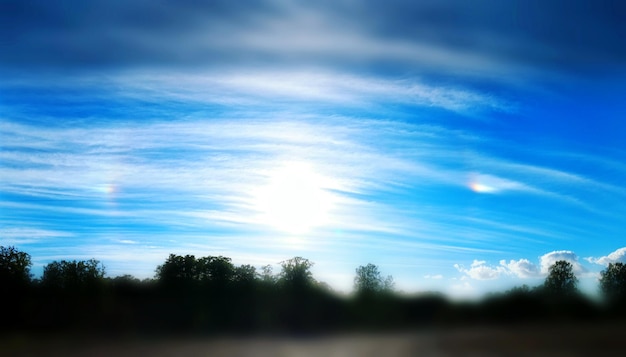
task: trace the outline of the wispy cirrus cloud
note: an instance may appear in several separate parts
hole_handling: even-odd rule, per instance
[[[450,264],[473,252],[504,254],[528,241],[544,244],[555,237],[563,239],[573,235],[572,227],[554,222],[547,226],[525,212],[509,214],[524,217],[525,223],[503,224],[497,207],[478,206],[476,216],[440,214],[451,207],[428,196],[456,192],[470,202],[477,193],[472,192],[468,177],[484,183],[498,193],[493,200],[511,199],[552,200],[570,205],[545,179],[548,174],[558,180],[568,180],[579,186],[585,180],[573,179],[564,171],[554,172],[541,167],[504,159],[488,152],[459,155],[458,145],[480,148],[483,142],[481,136],[437,125],[337,116],[280,113],[273,117],[259,111],[257,120],[248,113],[234,121],[230,113],[208,119],[195,118],[175,121],[132,122],[119,126],[112,122],[96,122],[88,126],[46,128],[9,121],[0,123],[3,139],[0,171],[2,192],[37,199],[5,198],[2,207],[12,207],[12,213],[5,215],[5,221],[17,222],[36,211],[54,215],[65,214],[102,221],[104,225],[86,229],[80,236],[88,236],[96,230],[125,232],[116,240],[130,240],[158,247],[164,252],[171,248],[161,241],[148,244],[148,236],[137,235],[137,229],[161,230],[193,240],[198,231],[233,230],[233,235],[223,246],[233,252],[235,246],[275,247],[277,254],[289,255],[294,244],[260,220],[254,193],[257,188],[268,183],[273,171],[290,162],[306,162],[323,180],[322,188],[334,198],[329,225],[341,234],[320,229],[303,238],[303,242],[319,240],[318,235],[330,237],[321,246],[327,252],[340,247],[343,252],[361,249],[407,255],[414,250],[446,255]],[[537,268],[519,261],[493,266],[484,262],[466,268],[460,266],[456,269],[469,277],[494,279],[504,275],[531,276]],[[376,195],[381,192],[408,199],[391,205]],[[371,239],[371,235],[381,235],[386,239]],[[575,198],[578,193],[573,189],[569,194]],[[597,191],[608,189],[596,184]],[[140,228],[132,228],[131,224],[141,224]]]
[[[253,109],[253,115],[263,114],[262,109],[297,111],[297,105],[303,105],[301,112],[311,112],[311,105],[339,108],[358,108],[362,111],[376,112],[392,104],[441,109],[464,115],[474,115],[480,112],[515,112],[515,104],[499,95],[452,83],[443,84],[415,75],[380,76],[364,71],[346,71],[316,66],[285,66],[280,68],[268,67],[244,67],[229,69],[197,69],[193,70],[175,69],[160,71],[135,69],[131,71],[118,71],[102,76],[78,74],[60,77],[49,75],[45,78],[54,89],[76,91],[72,99],[64,98],[66,100],[75,101],[74,105],[93,105],[81,102],[82,98],[99,98],[103,100],[135,100],[168,103],[176,107],[183,103],[188,106],[220,105],[239,108],[231,111],[234,115],[247,115]],[[6,80],[13,90],[32,90],[41,81],[41,77],[31,77],[26,74],[15,80]],[[132,112],[134,108],[124,108]]]
[[[0,236],[4,245],[19,245],[37,242],[58,238],[66,238],[74,236],[75,234],[71,232],[62,231],[38,228],[28,227],[29,223],[10,222],[6,222],[2,228],[0,228]]]
[[[133,196],[150,195],[154,200],[156,191],[185,193],[180,198],[201,196],[221,206],[220,211],[230,206],[237,212],[250,207],[251,189],[266,180],[272,169],[292,159],[312,163],[322,176],[327,177],[325,189],[331,190],[355,213],[358,206],[368,207],[360,196],[379,190],[403,190],[413,187],[440,185],[466,187],[468,174],[459,168],[465,159],[446,146],[450,132],[440,127],[380,121],[354,120],[348,117],[322,118],[315,124],[307,117],[291,121],[252,120],[232,121],[220,120],[126,125],[120,128],[105,126],[78,129],[50,128],[42,129],[9,122],[2,123],[3,136],[8,138],[0,155],[2,162],[3,185],[8,191],[38,195],[75,195],[98,199],[103,202]],[[550,187],[543,187],[543,178],[522,175],[518,181],[485,174],[468,175],[490,192],[516,192],[523,194],[549,193]],[[505,169],[515,164],[498,159]],[[374,144],[386,144],[384,152]],[[377,139],[375,143],[369,139],[375,132]],[[489,156],[483,154],[481,160],[490,161]],[[470,137],[467,145],[477,145]],[[516,176],[517,172],[510,172],[507,176]],[[184,156],[168,155],[183,152]],[[204,210],[216,210],[207,206]],[[385,164],[373,166],[374,162]]]

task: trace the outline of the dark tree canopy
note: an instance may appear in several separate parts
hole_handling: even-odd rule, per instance
[[[200,276],[200,272],[198,270],[198,265],[195,256],[191,255],[181,256],[173,254],[170,254],[165,263],[156,267],[156,278],[165,283],[182,282],[189,282],[199,280]]]
[[[619,262],[615,263],[610,263],[606,269],[601,272],[600,283],[600,289],[604,298],[608,301],[613,303],[623,301],[626,297],[626,264]]]
[[[625,322],[626,266],[622,263],[611,264],[602,272],[600,282],[603,293],[614,303],[598,307],[577,290],[577,280],[571,263],[559,261],[552,266],[543,285],[532,289],[524,285],[502,293],[490,294],[482,302],[455,303],[438,294],[401,295],[394,293],[392,276],[385,278],[375,264],[369,264],[357,267],[354,281],[356,293],[353,297],[338,295],[322,282],[315,281],[311,269],[314,263],[302,257],[295,257],[281,262],[281,271],[274,276],[270,265],[260,268],[259,274],[253,265],[233,265],[230,258],[219,256],[196,257],[192,255],[181,256],[172,254],[156,269],[157,280],[139,280],[128,274],[106,279],[104,269],[97,260],[77,261],[54,261],[45,267],[41,283],[29,279],[25,289],[11,289],[3,296],[6,309],[0,331],[16,331],[22,329],[87,332],[91,328],[95,331],[145,332],[212,333],[288,332],[297,334],[346,329],[368,330],[410,328],[472,322],[487,323],[518,323],[551,321],[565,317],[569,321],[586,321],[590,318],[622,318]],[[30,256],[11,247],[0,249],[0,275],[5,281],[10,277],[29,278]]]
[[[253,265],[246,265],[248,264],[239,266],[234,269],[234,278],[235,282],[249,284],[255,281],[256,277],[256,269]]]
[[[54,261],[45,266],[43,271],[42,284],[47,287],[71,290],[91,288],[102,282],[105,274],[105,270],[103,265],[97,260],[92,259],[84,261],[67,261],[63,260],[59,261]]]
[[[141,280],[136,278],[133,276],[129,274],[125,274],[123,275],[115,277],[110,280],[115,284],[137,284],[141,283]]]
[[[300,257],[294,257],[281,263],[282,270],[279,276],[279,281],[285,285],[288,286],[300,288],[312,285],[314,281],[312,274],[310,270],[313,265],[313,263],[307,259]]]
[[[276,278],[273,273],[273,269],[271,265],[266,265],[261,268],[261,273],[259,274],[261,281],[267,284],[272,284],[276,282]]]
[[[548,294],[559,296],[571,296],[577,292],[577,288],[578,280],[574,273],[572,264],[563,260],[561,260],[554,263],[549,269],[548,275],[544,283],[544,288]]]
[[[248,265],[234,266],[230,258],[222,256],[210,256],[198,258],[192,255],[178,256],[180,255],[171,254],[163,264],[158,266],[156,270],[156,278],[162,283],[167,285],[172,284],[179,286],[183,285],[188,286],[197,286],[202,285],[214,288],[219,288],[224,287],[233,283],[250,284],[255,281],[257,276],[255,267]]]
[[[235,268],[232,263],[230,258],[219,256],[209,256],[198,259],[198,269],[200,273],[200,280],[204,282],[208,282],[216,284],[226,284],[234,280],[235,274]]]
[[[0,284],[5,285],[17,286],[18,285],[25,285],[29,283],[31,278],[30,270],[31,264],[31,258],[29,254],[22,252],[11,246],[8,247],[0,246]]]

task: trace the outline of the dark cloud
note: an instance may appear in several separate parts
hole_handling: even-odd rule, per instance
[[[500,76],[507,71],[498,71],[498,64],[517,71],[523,68],[583,73],[622,70],[626,59],[626,27],[622,20],[626,5],[622,2],[596,1],[550,1],[528,0],[500,1],[394,1],[380,2],[324,1],[308,4],[283,1],[168,1],[164,0],[106,1],[8,1],[1,2],[2,50],[0,61],[3,67],[26,69],[36,67],[71,68],[154,66],[218,66],[232,63],[351,66],[357,64],[397,66],[409,71],[430,70],[470,72],[496,71]]]
[[[614,1],[557,1],[523,0],[501,1],[480,0],[476,1],[430,1],[410,2],[396,1],[373,12],[366,22],[378,32],[386,34],[388,38],[397,37],[443,44],[449,47],[483,52],[512,61],[539,63],[546,65],[579,67],[599,65],[621,65],[626,59],[626,47],[624,43],[626,32],[623,17],[626,12],[626,3]]]
[[[87,2],[69,0],[60,2],[38,1],[27,2],[11,1],[2,3],[0,22],[4,23],[2,33],[3,52],[2,61],[4,65],[28,66],[33,65],[54,66],[120,66],[142,64],[182,64],[194,61],[194,57],[205,60],[219,57],[219,53],[210,52],[215,37],[228,37],[233,28],[249,27],[246,17],[250,14],[263,12],[270,9],[260,2],[246,2],[244,7],[237,2],[223,1],[116,1],[96,0]]]

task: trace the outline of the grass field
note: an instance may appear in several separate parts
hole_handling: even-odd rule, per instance
[[[208,338],[192,337],[146,338],[87,336],[78,337],[43,335],[15,335],[2,337],[1,356],[54,356],[75,357],[79,356],[154,357],[196,356],[217,357],[307,357],[312,356],[347,357],[363,357],[384,356],[389,357],[420,356],[484,356],[622,356],[626,342],[626,330],[623,325],[570,325],[548,326],[486,327],[482,326],[406,332],[371,334],[345,334],[309,337],[258,337],[236,338],[232,337]]]

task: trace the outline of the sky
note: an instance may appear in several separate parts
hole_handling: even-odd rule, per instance
[[[5,0],[0,5],[0,243],[30,253],[36,277],[52,260],[99,259],[110,277],[126,274],[149,279],[170,254],[231,257],[234,264],[272,265],[277,273],[282,261],[298,255],[314,261],[313,276],[339,291],[351,291],[356,267],[376,263],[383,275],[393,275],[398,290],[407,292],[440,291],[455,297],[542,283],[549,266],[559,259],[571,262],[584,290],[596,292],[598,273],[612,262],[626,262],[626,42],[625,3],[614,1],[479,0],[423,1],[167,1],[163,0],[25,1]]]

